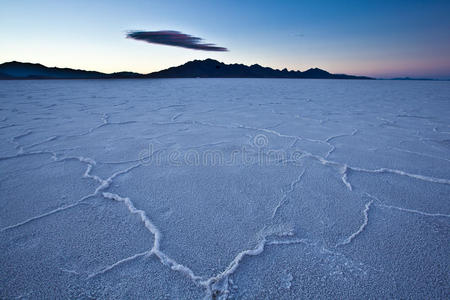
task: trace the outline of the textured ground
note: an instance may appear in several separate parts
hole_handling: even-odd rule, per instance
[[[177,79],[171,80],[145,80],[1,81],[0,89],[0,298],[71,298],[226,299],[371,298],[445,298],[449,296],[450,268],[450,82],[245,79]]]

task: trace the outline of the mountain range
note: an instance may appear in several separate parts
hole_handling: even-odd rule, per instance
[[[312,68],[305,71],[289,71],[286,69],[280,70],[267,67],[263,67],[257,64],[249,66],[241,64],[225,64],[216,60],[211,59],[190,61],[182,65],[147,74],[142,74],[130,72],[105,73],[66,68],[49,67],[39,64],[16,62],[16,61],[0,64],[0,79],[115,79],[138,78],[234,78],[299,78],[330,79],[374,79],[369,77],[348,75],[344,74],[333,74],[317,68]]]

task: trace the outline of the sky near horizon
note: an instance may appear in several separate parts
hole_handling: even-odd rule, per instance
[[[182,64],[190,60],[210,58],[229,63],[258,64],[280,69],[303,70],[313,67],[321,68],[333,73],[343,73],[387,78],[404,76],[438,78],[450,78],[450,1],[433,0],[387,1],[202,1],[106,1],[0,0],[0,63],[14,60],[54,66],[109,72],[128,71],[147,73]],[[132,30],[143,31],[155,31],[168,30],[202,38],[201,42],[225,48],[229,51],[207,51],[149,43],[125,37]]]

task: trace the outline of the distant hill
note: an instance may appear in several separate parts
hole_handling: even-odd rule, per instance
[[[122,78],[141,78],[145,75],[129,72],[122,72],[109,74],[93,71],[77,70],[75,69],[65,68],[47,67],[41,64],[25,63],[13,61],[1,64],[0,67],[0,79],[99,79]]]
[[[261,66],[256,64],[249,66],[241,64],[225,64],[215,60],[209,59],[204,60],[197,60],[191,61],[179,66],[148,74],[142,74],[130,72],[121,72],[108,74],[94,71],[77,70],[73,69],[65,68],[48,67],[38,64],[15,62],[11,62],[0,64],[0,79],[113,79],[136,78],[242,78],[305,78],[328,79],[373,79],[373,78],[362,76],[355,76],[343,74],[332,74],[328,72],[317,68],[313,68],[303,72],[299,71],[288,71],[287,69],[279,70]]]
[[[387,80],[412,80],[427,81],[433,80],[435,79],[425,78],[419,78],[403,77],[399,77],[395,78],[391,78]]]

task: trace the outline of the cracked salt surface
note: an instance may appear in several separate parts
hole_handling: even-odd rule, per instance
[[[444,82],[236,79],[185,79],[181,80],[151,80],[3,81],[0,90],[0,275],[0,298],[212,299],[385,298],[446,298],[449,290],[450,182],[450,83]]]

